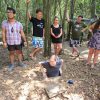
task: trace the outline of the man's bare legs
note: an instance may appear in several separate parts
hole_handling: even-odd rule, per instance
[[[72,55],[75,56],[79,56],[79,51],[77,47],[72,47]]]
[[[32,48],[32,51],[30,55],[31,58],[35,55],[34,52],[36,48]]]
[[[38,53],[43,50],[41,49],[43,48],[33,48],[32,53],[30,55],[31,58],[33,59],[37,53]]]
[[[19,62],[22,62],[23,58],[23,54],[22,51],[18,50],[16,50],[16,55],[17,53]]]
[[[22,59],[23,59],[22,55],[22,51],[20,50],[16,50],[16,51],[10,51],[9,54],[10,62],[9,69],[7,70],[11,71],[12,71],[12,70],[14,67],[15,56],[15,52],[16,52],[17,57],[18,55],[19,66],[24,67],[26,67],[26,65],[22,63]]]
[[[13,64],[14,64],[14,54],[15,52],[14,51],[10,51],[9,53],[10,63]]]

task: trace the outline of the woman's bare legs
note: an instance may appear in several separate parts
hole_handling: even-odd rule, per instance
[[[96,64],[98,60],[98,56],[100,52],[100,50],[95,50],[94,55],[93,61],[93,65],[95,65]]]
[[[57,54],[57,45],[58,44],[54,43],[54,50],[56,56]]]
[[[91,62],[91,60],[95,50],[94,48],[89,48],[88,59],[87,60],[87,64],[90,64]]]
[[[57,55],[59,55],[59,54],[62,49],[62,43],[57,43]]]

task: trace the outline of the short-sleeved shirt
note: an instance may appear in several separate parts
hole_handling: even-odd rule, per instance
[[[22,40],[21,37],[20,31],[23,30],[23,27],[21,23],[17,21],[15,21],[15,23],[13,25],[9,23],[10,22],[6,20],[2,22],[2,29],[3,27],[6,31],[6,40],[8,45],[20,45]]]
[[[55,35],[58,36],[59,35],[61,31],[60,31],[62,27],[61,26],[60,24],[58,28],[54,27],[54,25],[51,25],[52,30]]]
[[[60,76],[59,75],[60,70],[62,63],[62,61],[60,60],[56,62],[56,66],[55,67],[50,65],[48,61],[42,63],[42,65],[45,69],[46,67],[47,72],[47,76],[50,77]]]
[[[83,22],[79,23],[77,22],[71,21],[72,29],[72,39],[75,40],[79,40],[82,32],[81,31],[82,29],[86,27],[86,26]]]
[[[62,26],[60,24],[58,28],[54,27],[54,25],[51,25],[52,31],[55,35],[56,36],[58,36],[61,32],[61,30]],[[62,36],[58,38],[56,38],[51,35],[52,42],[55,43],[62,43]]]
[[[36,18],[32,17],[30,20],[31,23],[32,21],[33,27],[33,36],[39,37],[43,37],[43,30],[45,26],[44,19],[39,20]]]

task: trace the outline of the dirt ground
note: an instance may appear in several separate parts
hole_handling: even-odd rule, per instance
[[[80,58],[79,60],[79,58],[73,59],[75,58],[71,58],[70,53],[71,49],[69,47],[67,42],[66,42],[62,45],[64,45],[64,54],[60,55],[61,58],[64,59],[64,64],[62,70],[63,72],[61,77],[53,78],[46,80],[45,81],[40,70],[40,67],[38,66],[38,62],[48,59],[43,57],[42,53],[38,54],[36,60],[31,60],[30,58],[28,62],[28,60],[23,61],[29,66],[26,68],[21,68],[17,66],[17,60],[16,62],[16,66],[12,72],[8,72],[7,70],[7,66],[9,62],[8,57],[8,53],[7,49],[2,49],[4,48],[0,47],[0,100],[100,100],[100,63],[94,68],[93,69],[85,65],[86,63],[86,61],[85,60],[87,57],[88,50],[85,43],[83,46],[79,48],[81,53],[81,57],[84,57],[85,59],[84,60]],[[48,85],[49,84],[54,84],[54,83],[62,85],[62,89],[64,86],[65,90],[65,91],[58,95],[50,99],[47,95],[45,89]],[[70,79],[72,79],[73,80],[74,84],[70,85],[66,82]],[[24,47],[24,52],[25,58],[27,58],[26,55],[27,55],[26,50]],[[99,56],[99,60],[100,62],[100,58]]]

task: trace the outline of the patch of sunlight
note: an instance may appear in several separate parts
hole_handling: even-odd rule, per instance
[[[98,59],[100,62],[100,53]]]
[[[21,92],[19,98],[18,96],[18,100],[27,100],[27,97],[29,93],[30,87],[29,88],[30,84],[28,83],[26,83],[19,88],[21,88]]]
[[[16,82],[15,81],[14,85],[17,86],[22,82],[20,81]]]
[[[41,99],[41,96],[40,95],[33,92],[32,92],[31,96],[30,94],[31,98],[30,100],[47,100],[45,99]]]
[[[84,97],[80,94],[71,94],[73,93],[67,95],[65,96],[69,99],[67,100],[84,100]]]
[[[62,99],[58,97],[55,97],[50,100],[62,100]],[[66,100],[65,98],[64,100]]]
[[[33,85],[40,88],[44,88],[45,86],[46,85],[42,82],[40,81],[36,81],[36,80],[32,82],[31,83],[35,84]]]
[[[3,42],[0,42],[0,45],[3,45]]]
[[[44,84],[39,81],[33,81],[35,80],[31,81],[30,83],[26,83],[22,85],[19,89],[20,91],[19,92],[20,94],[17,100],[27,100],[28,95],[29,97],[30,91],[35,89],[35,87],[37,87],[42,88],[40,87],[44,88],[45,86],[45,84]],[[36,94],[32,94],[32,99],[34,96],[34,100],[36,98],[39,96]],[[36,100],[37,100],[38,99],[36,99]]]
[[[8,85],[13,83],[15,81],[11,80],[7,80],[5,83]]]
[[[37,75],[34,71],[34,69],[30,69],[32,70],[25,71],[23,75],[23,77],[27,77],[26,76],[30,77],[32,74],[33,77],[37,77]]]
[[[64,49],[64,51],[66,51],[70,53],[71,51],[67,49]]]
[[[82,56],[85,58],[89,57],[88,56],[88,54],[83,54]]]
[[[89,50],[85,50],[81,52],[82,54],[87,53],[88,53]]]

